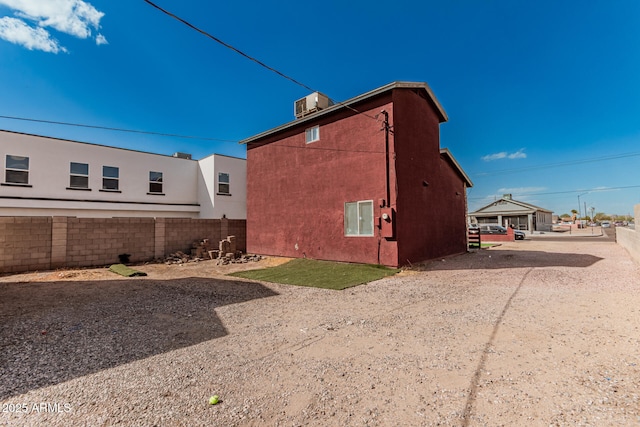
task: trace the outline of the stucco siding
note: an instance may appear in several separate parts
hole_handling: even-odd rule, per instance
[[[266,254],[396,266],[466,251],[466,208],[465,185],[469,181],[448,152],[441,154],[439,140],[439,124],[447,117],[424,84],[392,84],[346,102],[352,108],[331,107],[326,111],[281,126],[248,139],[247,170],[248,183],[247,200],[247,243],[249,251]],[[345,215],[345,203],[368,201],[373,207],[373,231],[365,236],[345,236],[345,217],[362,221],[366,214],[352,210]],[[305,144],[305,130],[315,125],[319,126],[320,137],[318,141]],[[386,129],[384,119],[388,114],[390,129]],[[350,229],[349,234],[358,234],[360,229]]]
[[[394,136],[398,179],[397,222],[397,233],[399,252],[399,265],[464,252],[466,248],[465,195],[464,182],[447,161],[440,157],[439,128],[439,119],[430,103],[412,91],[398,90],[394,92]]]
[[[205,218],[219,218],[246,219],[246,160],[238,158],[220,155],[211,155],[199,161],[198,192],[198,198],[200,202],[200,217]],[[219,173],[229,174],[229,194],[220,193]]]
[[[345,237],[344,228],[344,203],[371,200],[374,207],[374,217],[380,217],[379,201],[385,198],[385,138],[379,123],[364,115],[350,112],[337,121],[335,117],[324,117],[316,123],[310,123],[277,136],[268,145],[248,147],[247,162],[248,166],[247,211],[247,245],[250,252],[351,262],[395,264],[397,259],[395,243],[379,239],[378,228],[374,226],[374,236]],[[392,109],[388,99],[359,106],[358,110],[374,116],[383,108]],[[305,129],[316,124],[320,126],[320,140],[310,143],[305,143]]]
[[[23,134],[0,131],[0,155],[3,168],[0,183],[0,213],[4,215],[55,215],[59,214],[96,217],[113,216],[114,210],[118,216],[134,216],[155,211],[162,212],[168,215],[197,216],[198,211],[197,180],[197,162],[173,157],[97,145]],[[19,186],[6,183],[6,155],[28,157],[28,186]],[[70,189],[70,162],[88,164],[88,188]],[[103,165],[118,168],[118,191],[103,191]],[[149,173],[162,172],[162,194],[151,194]]]
[[[214,154],[199,161],[171,156],[7,131],[0,131],[0,163],[2,167],[0,179],[0,216],[69,216],[103,218],[116,217],[221,218],[246,219],[246,159]],[[28,158],[27,182],[21,185],[7,181],[7,156],[18,156]],[[115,189],[104,190],[103,185],[103,167],[117,168]],[[81,164],[84,169],[81,185],[71,186],[71,163]],[[231,192],[222,196],[218,190],[218,171],[229,175]],[[151,182],[152,174],[157,178],[162,179]]]

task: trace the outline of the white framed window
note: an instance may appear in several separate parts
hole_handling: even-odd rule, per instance
[[[119,191],[119,168],[110,166],[103,166],[103,182],[102,189],[106,191]]]
[[[374,236],[374,226],[373,222],[374,218],[373,213],[373,203],[372,199],[367,201],[347,202],[344,209],[344,228],[345,236]]]
[[[149,193],[158,194],[163,194],[163,172],[149,171]]]
[[[317,141],[320,139],[320,131],[319,126],[315,126],[305,130],[305,139],[306,143],[309,143]]]
[[[17,184],[28,185],[29,181],[29,157],[13,155],[6,155],[5,172],[5,182],[9,184]]]
[[[73,189],[89,189],[89,165],[85,163],[70,162],[70,183],[69,187]]]
[[[230,177],[229,173],[225,173],[221,172],[219,173],[218,174],[218,190],[217,194],[222,195],[230,195]]]

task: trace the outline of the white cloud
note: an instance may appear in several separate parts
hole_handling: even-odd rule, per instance
[[[84,39],[92,37],[92,30],[100,30],[100,21],[105,14],[83,0],[0,0],[0,4],[11,8],[17,18],[2,17],[5,22],[4,29],[0,37],[8,41],[19,44],[31,49],[38,49],[50,52],[66,51],[51,36],[46,28],[51,28],[78,38]],[[106,38],[98,32],[95,39],[97,45],[107,44]],[[43,40],[53,41],[59,49],[46,48],[47,44]],[[30,26],[27,22],[33,22],[35,26]]]
[[[517,159],[526,158],[527,156],[525,152],[524,154],[524,149],[521,149],[517,151],[517,152],[509,154],[507,157],[510,159]]]
[[[505,152],[501,152],[483,156],[481,159],[484,161],[492,161],[506,158],[509,159],[519,159],[528,157],[524,152],[524,148],[512,153]]]
[[[59,45],[58,41],[51,38],[50,34],[45,30],[41,28],[33,28],[28,26],[25,22],[15,18],[8,17],[4,17],[0,19],[0,38],[4,39],[15,44],[21,45],[30,50],[40,50],[53,53],[66,52],[65,48]]]
[[[482,160],[487,161],[491,161],[505,158],[506,156],[507,158],[507,153],[505,152],[498,152],[500,153],[489,154],[491,155],[486,155],[482,157]]]
[[[96,44],[99,45],[108,44],[108,42],[105,37],[101,34],[98,34],[96,37]]]

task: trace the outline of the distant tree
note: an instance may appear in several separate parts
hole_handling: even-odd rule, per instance
[[[594,218],[596,221],[611,220],[611,216],[607,215],[608,214],[601,212],[599,212],[595,214]]]

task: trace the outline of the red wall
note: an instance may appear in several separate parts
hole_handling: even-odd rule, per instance
[[[416,92],[409,90],[396,90],[393,97],[395,118],[394,122],[396,159],[398,166],[397,233],[398,239],[399,263],[404,264],[466,252],[465,191],[464,181],[447,159],[440,155],[439,132],[439,120],[432,106]]]
[[[481,234],[481,242],[502,242],[515,241],[515,235],[514,230],[507,226],[507,235],[491,234]]]
[[[396,266],[466,251],[465,192],[463,179],[439,152],[439,119],[429,101],[410,89],[396,89],[355,108],[372,116],[378,115],[382,109],[387,111],[394,131],[390,135],[390,206],[396,210],[396,234],[394,238],[383,238],[374,223],[375,237],[344,237],[344,202],[373,200],[376,220],[381,216],[380,200],[386,199],[385,134],[380,122],[345,109],[339,112],[269,136],[247,147],[247,250],[254,253]],[[305,144],[305,128],[320,124],[320,141]]]
[[[259,142],[269,144],[258,146],[249,144],[247,155],[247,250],[253,253],[365,263],[397,264],[397,243],[379,237],[377,226],[373,237],[344,237],[344,202],[374,200],[374,217],[380,217],[379,199],[385,199],[385,138],[380,123],[364,115],[348,111],[342,111],[342,120],[336,120],[336,114],[312,123],[308,122]],[[358,110],[374,116],[384,107],[391,112],[390,93],[383,97],[358,106]],[[320,124],[320,140],[309,144],[305,144],[305,128]]]

